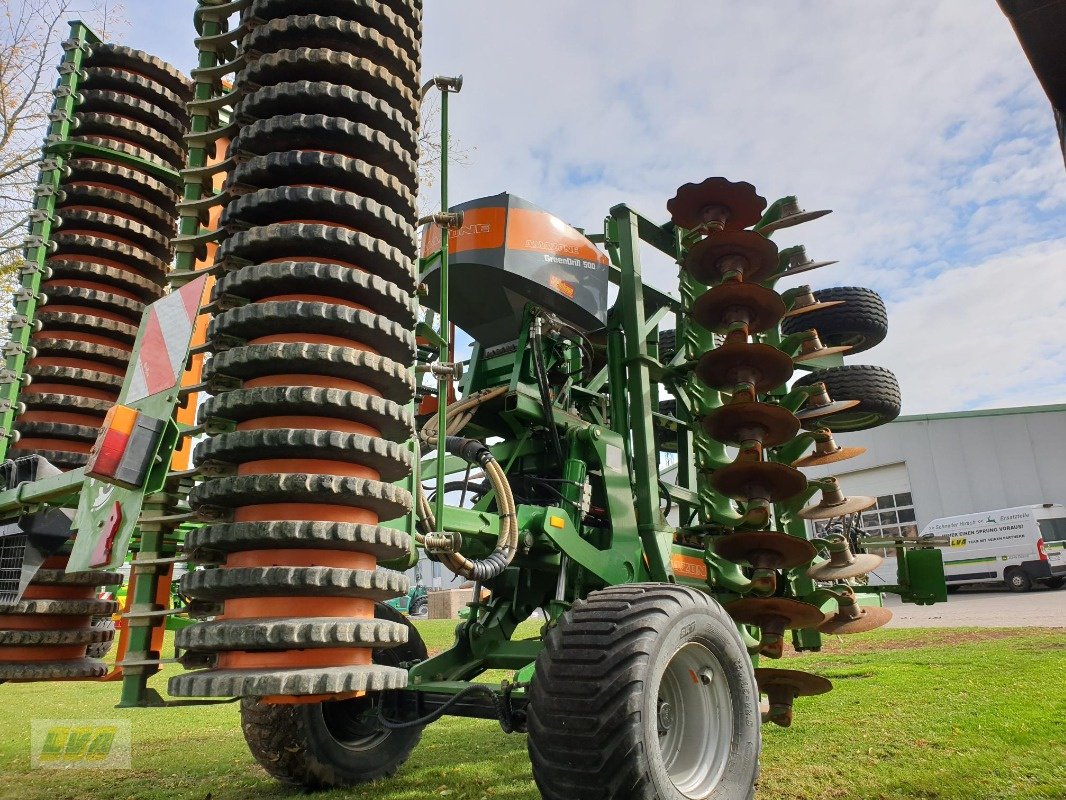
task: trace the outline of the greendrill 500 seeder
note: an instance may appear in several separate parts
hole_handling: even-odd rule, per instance
[[[831,690],[823,677],[770,666],[786,649],[818,650],[823,633],[857,633],[885,624],[884,592],[921,604],[946,599],[939,550],[925,542],[878,542],[897,550],[898,584],[873,588],[857,582],[881,560],[865,552],[853,521],[874,499],[845,496],[834,479],[808,480],[800,469],[855,456],[833,434],[881,425],[899,413],[898,385],[887,369],[841,363],[885,337],[884,306],[874,292],[856,288],[774,290],[778,280],[818,267],[799,245],[779,250],[771,235],[829,212],[804,212],[791,195],[768,205],[751,185],[716,177],[680,187],[662,224],[619,204],[588,234],[510,194],[447,206],[448,104],[461,79],[420,80],[421,3],[416,0],[201,0],[195,16],[199,61],[190,81],[152,56],[98,41],[79,23],[66,45],[4,373],[0,553],[0,681],[120,679],[122,706],[224,702],[238,696],[250,751],[279,780],[312,788],[350,786],[393,774],[411,754],[425,726],[446,714],[481,718],[527,733],[533,776],[544,798],[750,798],[755,790],[763,722],[791,725],[794,699]],[[472,600],[451,648],[430,658],[416,628],[384,602],[404,594],[421,553],[473,583]],[[442,93],[442,211],[420,221],[415,212],[420,99],[435,90]],[[131,573],[114,670],[95,657],[112,640],[114,603],[97,592],[120,583],[124,563]],[[676,296],[644,284],[640,256],[655,251],[680,266]],[[163,629],[182,619],[175,641],[185,671],[168,682],[168,701],[148,682],[164,662]],[[454,325],[474,339],[469,360],[454,359]],[[187,562],[175,605],[171,602],[174,567]],[[804,520],[828,521],[812,539]]]

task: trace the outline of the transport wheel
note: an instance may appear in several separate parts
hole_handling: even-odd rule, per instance
[[[696,590],[668,584],[634,584],[606,588],[577,603],[549,633],[537,662],[530,698],[528,746],[534,778],[545,800],[749,800],[754,796],[761,742],[759,701],[753,669],[734,622],[715,600]]]
[[[819,427],[824,426],[835,432],[846,432],[870,429],[890,422],[899,416],[901,408],[901,393],[897,379],[891,371],[882,367],[867,365],[843,365],[815,371],[799,378],[793,386],[802,386],[820,382],[825,383],[830,397],[835,401],[858,400],[860,404],[850,409],[817,419],[816,423]]]
[[[386,731],[368,719],[376,703],[372,693],[354,699],[306,704],[265,704],[252,697],[243,698],[241,705],[242,730],[252,755],[271,776],[284,783],[314,790],[354,786],[390,776],[406,761],[421,738],[422,727]],[[405,645],[373,651],[373,663],[397,668],[405,662],[424,660],[429,656],[419,633],[403,614],[382,603],[375,603],[375,619],[407,625],[409,639]]]
[[[871,349],[886,338],[888,331],[888,318],[884,302],[877,292],[863,287],[835,287],[813,291],[813,295],[818,302],[843,302],[843,304],[784,319],[781,324],[782,332],[787,335],[814,329],[818,331],[821,340],[827,347],[850,346],[849,356]]]
[[[1023,569],[1015,568],[1006,572],[1005,581],[1010,590],[1016,592],[1027,592],[1031,590],[1033,585],[1031,579]]]

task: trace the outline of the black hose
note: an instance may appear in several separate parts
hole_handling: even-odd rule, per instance
[[[429,714],[414,720],[404,721],[391,720],[380,715],[379,719],[382,727],[389,730],[399,730],[425,726],[439,719],[462,700],[476,694],[485,694],[491,699],[499,722],[504,732],[524,731],[526,716],[524,711],[514,709],[511,703],[511,693],[515,687],[511,684],[505,688],[502,694],[495,691],[488,685],[480,684],[473,684],[458,692]]]
[[[390,720],[382,716],[379,721],[385,729],[398,730],[424,726],[439,719],[444,715],[461,700],[474,694],[488,693],[496,703],[497,695],[488,685],[474,684],[460,691],[432,712],[423,717],[408,721],[400,721]]]
[[[543,358],[543,337],[540,330],[539,317],[533,321],[532,332],[532,362],[538,386],[551,446],[558,465],[560,469],[564,463],[564,458],[561,439],[554,419],[552,402],[549,382]]]

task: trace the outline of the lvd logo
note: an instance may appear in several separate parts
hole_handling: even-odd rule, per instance
[[[97,769],[106,768],[130,768],[131,726],[129,720],[34,720],[31,726],[32,736],[32,765],[39,768],[65,768],[76,767]]]
[[[72,728],[57,726],[48,730],[39,758],[43,761],[63,760],[68,762],[79,761],[101,761],[107,758],[113,746],[117,729],[113,726],[96,727],[86,726]]]

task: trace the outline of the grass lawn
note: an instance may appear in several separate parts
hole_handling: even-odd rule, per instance
[[[758,797],[797,800],[1049,800],[1066,796],[1066,631],[1049,629],[926,629],[879,631],[861,636],[829,638],[822,653],[787,658],[788,666],[818,672],[835,682],[832,694],[798,701],[793,729],[764,726],[763,770]],[[259,770],[244,746],[235,706],[116,710],[118,684],[68,683],[0,686],[0,797],[21,800],[217,800],[297,798],[305,795],[281,787]],[[356,790],[317,795],[324,800],[422,800],[426,798],[536,800],[522,735],[505,735],[493,723],[447,718],[429,727],[412,759],[392,781]],[[32,718],[120,718],[132,720],[134,743],[132,771],[34,770],[29,769],[29,729]],[[419,626],[432,650],[449,644],[453,622],[426,622]],[[153,684],[162,689],[166,682],[158,676]]]

